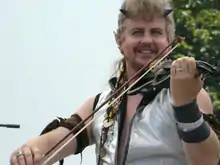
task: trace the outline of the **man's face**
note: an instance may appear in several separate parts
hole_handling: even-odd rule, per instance
[[[132,67],[135,70],[147,64],[160,52],[168,46],[168,39],[166,29],[166,25],[165,18],[161,17],[155,17],[152,19],[143,19],[143,17],[137,17],[130,19],[130,18],[125,20],[124,25],[124,30],[121,35],[122,40],[120,44],[120,48],[124,55],[128,67]]]

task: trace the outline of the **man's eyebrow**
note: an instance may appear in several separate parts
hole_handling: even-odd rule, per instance
[[[154,27],[150,29],[153,30],[158,30],[163,31],[163,29],[159,27]]]
[[[130,31],[139,30],[144,30],[144,28],[142,27],[133,27],[135,28],[131,28]]]

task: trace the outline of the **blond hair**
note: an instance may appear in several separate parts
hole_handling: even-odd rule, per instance
[[[137,16],[156,16],[154,15],[164,16],[164,17],[166,21],[166,30],[168,38],[169,41],[173,40],[175,35],[175,23],[174,21],[172,12],[169,14],[165,16],[164,15],[166,9],[171,9],[172,7],[171,2],[168,0],[124,0],[123,5],[122,3],[121,9],[125,10],[128,14],[128,17],[131,18]],[[124,27],[124,23],[127,18],[127,16],[121,12],[120,12],[118,16],[118,25],[117,34],[119,34],[122,32],[123,32]]]
[[[124,23],[127,18],[130,18],[138,16],[144,16],[142,17],[149,16],[159,16],[163,17],[164,16],[166,23],[166,30],[168,41],[170,42],[174,39],[175,35],[175,24],[172,12],[167,15],[165,15],[165,10],[170,9],[172,9],[172,5],[170,0],[124,0],[124,1],[121,6],[121,9],[125,11],[127,13],[119,12],[118,19],[118,28],[116,34],[116,36],[120,36],[121,33],[123,33],[125,26],[124,28]],[[122,58],[116,62],[116,73],[123,64],[123,60],[125,60]]]

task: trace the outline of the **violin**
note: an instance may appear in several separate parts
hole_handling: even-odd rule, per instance
[[[145,76],[126,93],[129,95],[136,95],[137,93],[141,93],[146,94],[151,92],[152,91],[159,91],[163,88],[169,88],[170,86],[170,72],[171,66],[173,61],[168,59],[168,60],[163,61],[154,68],[150,73]],[[198,60],[196,60],[196,64],[197,70],[198,72],[196,76],[199,76],[204,81],[209,77],[215,77],[214,81],[215,80],[218,82],[220,82],[220,60],[217,64],[217,66],[212,65],[204,61]]]
[[[139,70],[129,79],[116,90],[100,105],[86,118],[78,124],[62,139],[56,144],[44,155],[40,164],[45,165],[54,157],[75,138],[94,121],[99,117],[102,113],[100,109],[107,104],[110,106],[119,100],[124,94],[133,95],[140,92],[140,93],[154,91],[158,91],[164,88],[169,88],[170,75],[170,71],[172,60],[167,60],[167,58],[173,50],[177,48],[185,39],[182,37],[176,37],[170,44],[153,59],[150,63],[145,65]],[[204,61],[196,61],[198,72],[198,76],[202,76],[204,80],[208,76],[220,76],[220,71],[219,67],[210,64]],[[216,119],[214,115],[204,115],[204,118],[210,125],[219,137],[220,140],[220,122]],[[71,135],[80,127],[81,127],[83,123],[85,126],[70,138],[68,137]],[[129,86],[128,85],[135,77],[135,81]],[[173,48],[168,51],[166,50],[171,47]],[[164,56],[164,52],[167,52],[166,54]],[[93,115],[97,113],[99,115]],[[45,134],[48,131],[44,131]],[[51,126],[53,124],[48,124]],[[88,121],[86,125],[85,123]]]

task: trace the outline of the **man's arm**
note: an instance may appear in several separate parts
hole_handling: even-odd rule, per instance
[[[209,137],[205,140],[199,143],[187,143],[183,142],[185,152],[190,162],[190,165],[216,165],[218,164],[220,148],[219,145],[220,147],[219,141],[216,135],[212,129],[210,128],[211,129],[211,133]],[[197,99],[197,103],[201,111],[206,114],[210,114],[213,113],[213,107],[209,96],[206,92],[206,91],[202,89],[198,95]]]
[[[31,139],[24,144],[23,146],[27,146],[31,148],[35,148],[39,150],[39,153],[44,154],[50,149],[57,143],[67,135],[70,131],[70,130],[64,127],[59,127],[53,130],[38,137]],[[78,146],[77,145],[77,141],[75,137],[66,147],[48,162],[48,164],[52,164],[70,155],[75,154]],[[76,112],[81,118],[83,121],[89,115],[92,113],[93,104],[94,100],[95,97],[88,99]],[[90,145],[92,140],[91,139],[92,135],[91,130],[91,125],[86,129]],[[67,140],[73,136],[72,134],[68,139],[64,141],[61,145],[67,141]],[[29,155],[25,155],[25,159],[27,156],[31,156]],[[13,158],[13,153],[11,158],[12,160]]]

